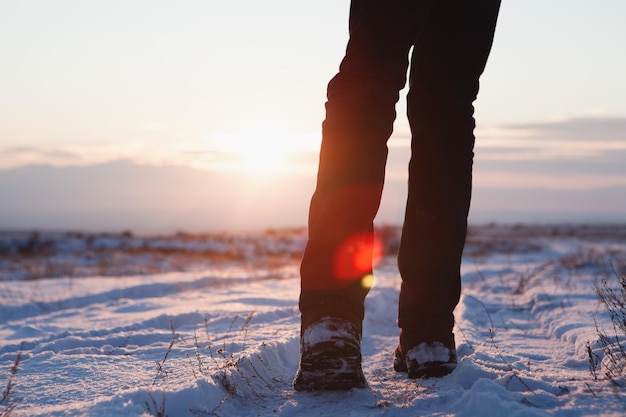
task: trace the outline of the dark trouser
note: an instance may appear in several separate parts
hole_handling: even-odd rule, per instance
[[[398,261],[402,281],[398,323],[401,328],[418,328],[422,331],[451,331],[454,324],[453,311],[460,298],[460,263],[465,240],[470,199],[474,138],[473,102],[478,94],[479,78],[484,69],[492,43],[500,0],[352,0],[350,12],[350,39],[339,72],[329,83],[316,189],[311,201],[309,217],[309,238],[302,261],[300,307],[304,322],[328,310],[355,320],[362,320],[372,267],[371,256],[376,250],[373,221],[379,207],[384,180],[388,141],[396,114],[395,105],[406,82],[409,50],[413,47],[409,80],[408,114],[412,135],[408,196]]]

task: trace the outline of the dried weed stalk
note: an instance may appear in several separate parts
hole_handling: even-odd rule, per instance
[[[595,285],[595,291],[610,317],[612,324],[612,336],[596,324],[596,329],[599,344],[603,354],[602,358],[592,350],[590,343],[586,346],[589,358],[591,375],[597,380],[600,368],[609,381],[619,387],[626,388],[626,275],[620,275],[612,264],[611,266],[616,283],[605,279]]]
[[[15,382],[17,375],[18,369],[21,359],[21,353],[18,353],[14,362],[10,369],[9,374],[6,385],[2,392],[2,396],[0,399],[0,417],[9,417],[18,404],[18,401],[14,398],[13,394],[13,390]]]

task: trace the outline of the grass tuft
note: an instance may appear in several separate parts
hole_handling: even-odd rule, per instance
[[[21,353],[18,353],[15,360],[10,369],[9,374],[6,385],[2,392],[2,396],[0,399],[0,417],[10,417],[14,409],[17,407],[18,403],[13,394],[13,388],[14,388],[18,370],[21,359]]]
[[[596,325],[596,330],[598,337],[598,342],[603,357],[593,351],[590,344],[586,345],[589,358],[591,375],[597,380],[600,371],[615,385],[622,388],[626,387],[626,275],[620,275],[612,264],[612,280],[604,279],[595,286],[595,291],[604,307],[609,314],[612,324],[612,329],[610,333]]]

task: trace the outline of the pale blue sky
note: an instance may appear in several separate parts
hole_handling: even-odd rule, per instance
[[[626,55],[622,52],[626,44],[626,32],[623,28],[623,18],[626,14],[626,2],[618,0],[602,0],[591,2],[583,0],[503,0],[495,44],[483,85],[480,100],[480,119],[488,123],[541,121],[546,119],[579,117],[589,115],[626,116],[626,85],[622,75],[626,73]]]
[[[0,171],[31,164],[51,164],[58,167],[91,165],[123,159],[143,164],[188,166],[213,170],[269,170],[304,173],[303,196],[311,194],[327,82],[336,72],[347,42],[348,0],[252,0],[230,1],[198,0],[167,1],[161,0],[0,0]],[[482,79],[477,109],[476,209],[499,210],[506,204],[488,191],[497,189],[586,190],[626,186],[626,170],[621,162],[626,154],[626,53],[626,32],[623,28],[626,4],[623,0],[504,0],[490,62]],[[403,95],[400,101],[388,172],[389,184],[382,212],[400,213],[405,193],[401,185],[405,183],[408,129]],[[621,200],[587,206],[623,214]],[[507,210],[526,210],[529,197],[521,198]],[[571,200],[563,199],[563,205],[549,203],[550,210],[571,209]],[[285,153],[291,154],[292,165],[285,164]]]
[[[348,0],[190,1],[129,0],[89,1],[80,0],[32,1],[0,0],[0,147],[27,147],[49,152],[67,152],[67,163],[71,163],[70,155],[85,162],[130,157],[176,162],[189,157],[188,152],[213,150],[233,135],[253,135],[258,126],[308,144],[307,149],[317,144],[327,81],[336,71],[347,41]],[[495,44],[477,106],[478,125],[522,123],[590,116],[626,116],[626,56],[623,52],[626,41],[623,19],[626,14],[626,2],[618,0],[516,0],[503,2]],[[0,168],[17,164],[17,159],[0,160]],[[397,132],[408,130],[403,117],[398,119]],[[402,98],[397,109],[402,116],[405,106]]]

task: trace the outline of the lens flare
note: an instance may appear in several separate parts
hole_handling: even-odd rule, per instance
[[[334,267],[334,275],[337,279],[348,280],[356,280],[361,279],[370,274],[374,266],[378,264],[382,256],[382,243],[378,235],[371,233],[364,232],[353,235],[344,241],[339,247],[335,256]]]
[[[368,290],[372,288],[374,284],[374,275],[371,273],[366,275],[362,278],[361,283],[362,287]]]

